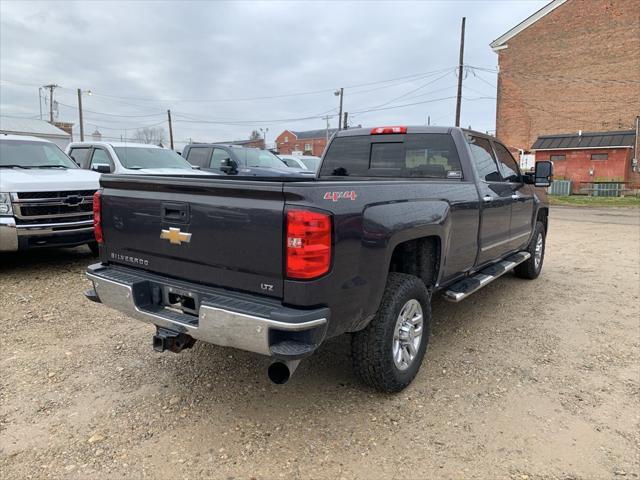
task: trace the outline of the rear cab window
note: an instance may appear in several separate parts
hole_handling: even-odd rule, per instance
[[[410,133],[408,134],[371,135],[337,137],[331,143],[322,163],[320,177],[350,176],[361,177],[463,179],[459,156],[452,136],[445,133]]]

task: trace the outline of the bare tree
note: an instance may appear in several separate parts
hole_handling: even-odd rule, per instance
[[[253,130],[249,138],[251,140],[258,140],[262,138],[263,138],[261,134],[258,130]]]
[[[166,136],[165,129],[160,127],[145,127],[137,130],[134,135],[134,140],[140,143],[151,144],[157,145],[162,143],[166,141]]]

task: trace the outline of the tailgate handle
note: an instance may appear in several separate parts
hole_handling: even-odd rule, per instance
[[[189,204],[173,203],[161,203],[161,216],[163,221],[182,223],[189,223]]]

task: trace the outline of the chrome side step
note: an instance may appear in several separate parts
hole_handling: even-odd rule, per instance
[[[454,284],[445,291],[443,295],[446,300],[453,302],[459,302],[470,295],[516,267],[516,266],[530,258],[530,252],[519,252],[485,268]]]

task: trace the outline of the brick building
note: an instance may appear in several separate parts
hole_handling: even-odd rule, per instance
[[[554,165],[554,178],[572,180],[572,193],[584,193],[588,183],[595,182],[611,182],[630,183],[630,187],[640,184],[640,170],[637,163],[634,159],[634,147],[636,143],[636,134],[634,130],[608,132],[582,132],[566,134],[540,136],[533,144],[532,149],[535,154],[535,160],[551,160]]]
[[[256,139],[240,140],[232,141],[214,142],[217,143],[229,145],[237,145],[249,148],[254,148],[265,149],[265,143],[264,138],[254,138]]]
[[[276,137],[276,146],[279,153],[284,154],[290,154],[297,152],[307,155],[322,156],[327,143],[327,139],[331,137],[338,129],[320,129],[322,130],[300,131],[296,131],[286,130]]]
[[[640,114],[640,4],[638,0],[554,0],[490,44],[498,55],[499,69],[497,91],[496,135],[512,148],[528,150],[539,136],[582,131],[611,131],[635,128],[635,117]]]

